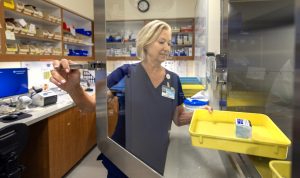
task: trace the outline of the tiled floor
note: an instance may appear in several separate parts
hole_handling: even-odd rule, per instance
[[[107,172],[105,168],[103,166],[101,162],[96,160],[96,159],[100,152],[98,148],[96,146],[84,159],[65,176],[65,178],[106,178]]]

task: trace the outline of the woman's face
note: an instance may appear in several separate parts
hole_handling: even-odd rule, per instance
[[[168,30],[163,30],[156,41],[155,41],[150,45],[148,47],[146,50],[147,50],[147,55],[146,53],[147,59],[154,60],[155,60],[161,63],[168,59],[170,53],[171,47],[171,32],[168,28]]]

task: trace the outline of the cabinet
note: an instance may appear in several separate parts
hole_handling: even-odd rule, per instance
[[[0,4],[0,23],[2,27],[0,40],[1,42],[1,46],[0,61],[10,62],[8,61],[40,60],[61,59],[62,57],[69,56],[68,58],[74,60],[94,60],[93,33],[93,22],[90,20],[68,11],[58,6],[47,1],[41,0],[42,1],[30,0],[23,1],[9,0]]]
[[[25,150],[22,155],[22,162],[26,167],[23,177],[38,178],[42,177],[45,178],[58,178],[62,177],[96,144],[96,124],[95,113],[82,113],[76,108],[72,108],[50,117],[49,118],[30,126],[30,133],[29,142]]]
[[[64,56],[68,56],[69,59],[76,58],[84,56],[85,57],[94,59],[94,42],[93,37],[94,35],[92,31],[93,27],[93,23],[90,21],[80,16],[77,16],[70,12],[66,10],[63,10],[63,28],[62,30],[63,34],[64,52]]]
[[[133,20],[131,21],[107,21],[106,26],[106,31],[107,59],[112,61],[115,60],[137,60],[136,55],[136,46],[135,42],[138,31],[150,20]],[[193,60],[194,58],[194,24],[194,18],[184,18],[180,19],[161,19],[168,23],[172,28],[172,47],[170,60]]]

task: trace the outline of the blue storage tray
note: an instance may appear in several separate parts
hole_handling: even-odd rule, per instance
[[[197,77],[180,77],[180,80],[181,84],[202,84],[201,79]]]

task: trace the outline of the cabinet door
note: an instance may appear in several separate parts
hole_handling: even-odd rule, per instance
[[[49,161],[48,134],[47,124],[47,120],[44,120],[29,126],[29,135],[28,142],[25,149],[20,156],[20,162],[25,166],[25,170],[22,174],[22,178],[51,178],[49,174],[49,168],[48,170],[49,166],[50,168]]]
[[[66,155],[66,151],[64,151],[64,144],[67,144],[63,141],[67,140],[65,133],[67,129],[66,123],[67,121],[68,115],[72,114],[69,110],[64,112],[63,112],[49,118],[48,119],[49,144],[49,161],[50,177],[55,178],[62,177],[66,168],[66,162],[67,160],[65,159]]]
[[[64,159],[64,165],[66,170],[65,172],[72,168],[76,162],[80,160],[83,154],[82,153],[82,131],[80,121],[81,117],[79,112],[76,108],[72,108],[66,112],[66,117],[63,124],[64,129],[63,138],[64,136],[63,149],[65,161]]]
[[[96,144],[96,117],[95,112],[91,113],[81,113],[80,116],[80,120],[81,134],[80,138],[81,145],[82,151],[81,149],[81,154],[84,155]]]
[[[61,177],[75,165],[96,143],[96,120],[95,113],[82,113],[76,108],[71,108],[48,119],[49,141],[50,177],[52,178]]]
[[[78,110],[73,108],[58,114],[48,119],[49,141],[49,151],[50,177],[52,178],[61,177],[80,159],[82,154],[78,154],[80,149],[79,147],[80,143],[79,144],[75,143],[79,140],[78,135],[80,136],[80,132],[79,115]]]

